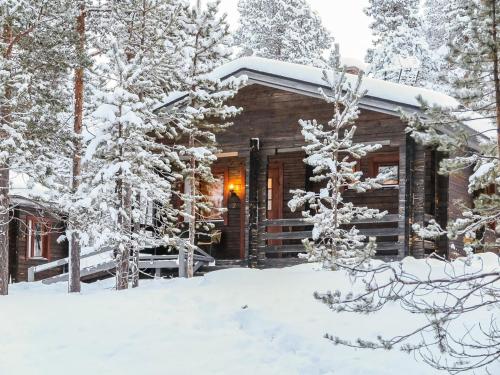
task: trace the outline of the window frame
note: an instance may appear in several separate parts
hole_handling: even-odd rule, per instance
[[[213,222],[224,222],[224,225],[228,225],[228,215],[227,208],[228,210],[229,188],[229,168],[226,166],[216,166],[212,168],[212,174],[214,177],[219,176],[223,176],[223,197],[222,208],[226,210],[222,214],[222,218],[220,219],[212,218],[206,221]]]
[[[370,159],[370,175],[373,179],[378,176],[380,167],[388,167],[395,166],[397,169],[397,184],[382,184],[383,187],[398,187],[400,184],[400,171],[399,154],[388,154],[386,155],[376,155]]]
[[[50,261],[51,256],[50,245],[50,234],[51,220],[43,217],[39,217],[32,215],[26,215],[26,259],[42,260],[46,260]],[[40,223],[42,227],[41,241],[42,249],[42,256],[35,256],[34,252],[35,240],[35,231],[33,230],[34,224]]]

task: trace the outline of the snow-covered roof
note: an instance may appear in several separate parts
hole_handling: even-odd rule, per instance
[[[278,77],[314,85],[317,92],[317,87],[325,86],[323,79],[323,70],[319,68],[258,57],[251,56],[239,58],[221,66],[216,69],[211,73],[211,77],[223,80],[231,76],[235,76],[252,72]],[[416,98],[420,95],[431,104],[438,104],[444,106],[455,106],[459,103],[456,100],[445,94],[426,89],[404,85],[367,77],[363,79],[363,89],[367,91],[367,96],[392,102],[415,107],[419,107],[419,103]],[[186,93],[176,92],[171,94],[167,100],[167,105],[171,104],[176,101],[183,98]],[[357,77],[351,74],[347,74],[348,82],[355,83]],[[252,81],[252,77],[248,78]]]
[[[210,74],[210,78],[224,80],[230,78],[244,75],[248,76],[248,83],[266,85],[311,96],[319,96],[318,87],[326,87],[323,78],[323,70],[319,68],[252,56],[239,58],[217,68]],[[364,77],[361,88],[367,92],[361,103],[363,108],[382,112],[397,113],[398,108],[417,110],[421,107],[417,98],[421,97],[431,105],[453,108],[459,106],[459,102],[448,95],[427,89],[395,83],[368,77]],[[491,121],[479,119],[468,123],[469,127],[475,131],[482,132],[492,128]],[[166,100],[165,107],[173,106],[177,102],[186,98],[187,94],[183,92],[173,92]],[[357,75],[347,74],[348,82],[354,84],[357,79]],[[343,61],[347,65],[357,65],[352,61]]]
[[[49,189],[38,183],[32,183],[27,175],[23,173],[20,173],[13,171],[10,172],[9,187],[9,194],[13,197],[17,197],[24,198],[30,200],[35,199],[48,193]]]

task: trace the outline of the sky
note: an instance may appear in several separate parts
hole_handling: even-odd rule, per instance
[[[366,51],[371,45],[372,36],[369,28],[370,18],[363,13],[363,9],[368,5],[368,0],[307,0],[310,4],[312,8],[318,12],[322,18],[325,26],[331,33],[339,44],[342,56],[346,58],[356,58],[364,61]],[[238,22],[237,0],[221,0],[221,10],[228,14],[228,19],[234,29]]]

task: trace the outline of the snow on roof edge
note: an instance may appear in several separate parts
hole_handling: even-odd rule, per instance
[[[224,79],[241,70],[250,70],[300,81],[319,86],[324,86],[323,75],[323,69],[309,66],[252,56],[237,58],[215,69],[210,75],[211,78],[220,79]],[[458,105],[458,101],[448,95],[430,90],[386,81],[368,77],[364,77],[362,87],[362,89],[367,90],[367,96],[417,107],[421,107],[416,97],[421,96],[431,104],[438,104],[444,106],[454,106]],[[180,99],[187,94],[183,92],[174,92],[165,100],[167,105]],[[346,73],[349,82],[355,82],[356,76],[352,74]]]
[[[248,70],[270,75],[279,76],[284,78],[303,82],[320,87],[325,85],[323,78],[323,69],[314,67],[253,56],[235,59],[215,69],[209,76],[215,79],[225,79],[240,71]],[[366,96],[369,97],[416,108],[420,108],[420,103],[417,98],[421,97],[431,105],[437,105],[449,108],[459,107],[459,102],[454,98],[446,94],[428,89],[390,82],[365,76],[362,83],[362,90],[366,90]],[[466,125],[476,132],[483,132],[488,128],[492,128],[491,122],[477,120]],[[174,92],[167,97],[164,107],[168,106],[186,97],[186,92]],[[346,73],[348,83],[354,84],[358,76]]]

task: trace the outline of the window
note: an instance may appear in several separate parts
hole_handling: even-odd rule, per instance
[[[28,216],[27,219],[27,258],[39,258],[48,259],[50,258],[49,247],[49,228],[50,228],[48,220],[43,218]]]
[[[273,182],[272,178],[268,178],[267,187],[267,210],[270,211],[272,210],[273,206],[272,198],[273,194],[272,187],[273,189]]]
[[[213,220],[224,220],[225,196],[226,180],[226,176],[224,172],[219,173],[213,172],[214,181],[206,187],[206,197],[212,208],[210,213],[206,219]]]
[[[380,163],[376,165],[376,175],[383,175],[384,177],[382,184],[385,185],[399,185],[399,165],[396,163],[390,163],[384,164]]]
[[[370,159],[370,176],[374,178],[380,175],[383,175],[383,179],[382,184],[388,186],[394,186],[399,185],[399,153],[395,150],[391,152],[380,153],[373,155]]]

